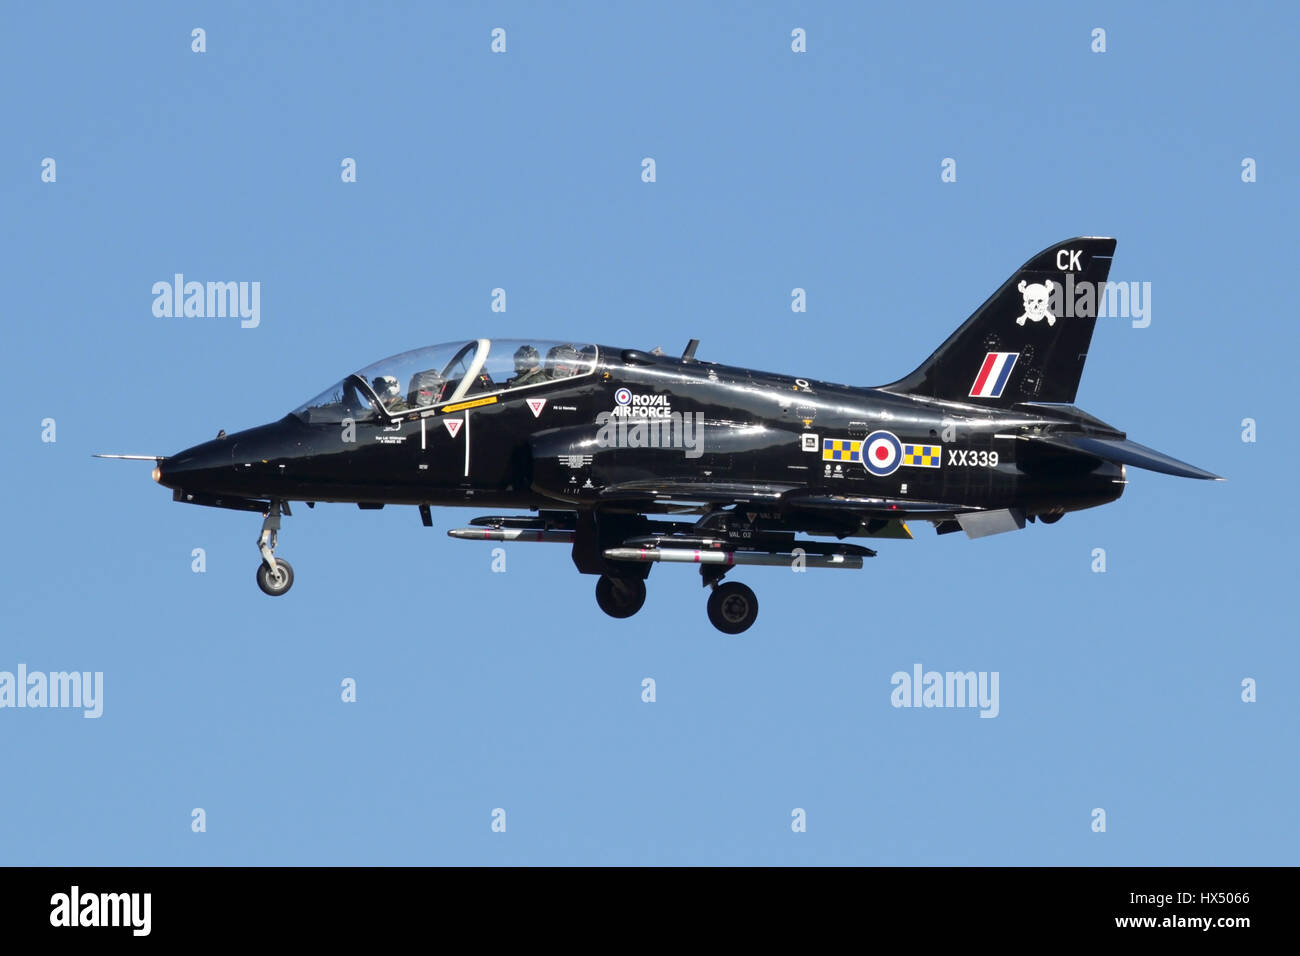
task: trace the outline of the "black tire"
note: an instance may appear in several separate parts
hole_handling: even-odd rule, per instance
[[[1045,513],[1038,516],[1040,521],[1045,524],[1054,524],[1064,517],[1064,511],[1052,513]]]
[[[282,558],[276,558],[279,575],[273,576],[265,562],[259,564],[257,571],[257,584],[264,593],[270,596],[280,596],[286,593],[291,588],[294,578],[292,566]]]
[[[707,611],[710,621],[718,630],[731,635],[742,633],[754,624],[758,614],[758,602],[755,593],[743,583],[733,581],[721,584],[710,593],[707,605]]]
[[[602,611],[614,618],[622,619],[630,617],[638,612],[643,605],[646,597],[646,586],[643,580],[632,578],[615,578],[603,575],[598,580],[596,586],[596,600]]]

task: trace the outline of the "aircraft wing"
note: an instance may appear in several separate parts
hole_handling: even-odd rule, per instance
[[[891,519],[908,517],[929,520],[941,520],[965,513],[973,513],[984,510],[966,505],[911,499],[889,498],[819,493],[792,494],[783,499],[782,503],[788,507],[803,509],[852,511],[866,517]]]
[[[780,502],[785,495],[801,489],[801,485],[760,482],[716,481],[682,478],[667,478],[626,481],[606,486],[601,492],[601,500],[648,500],[663,503],[683,504],[706,503],[759,503],[774,504]]]
[[[865,521],[876,520],[892,521],[910,518],[935,521],[951,520],[962,514],[973,514],[984,510],[964,505],[922,500],[829,494],[810,491],[805,485],[767,482],[715,481],[685,478],[664,478],[620,482],[604,487],[600,496],[602,501],[644,501],[685,506],[695,504],[752,504],[788,510],[830,511],[853,514]]]
[[[901,524],[907,520],[923,520],[933,523],[940,535],[959,530],[974,538],[1023,529],[1027,515],[1020,509],[988,509],[958,504],[908,499],[893,499],[848,495],[811,494],[804,496],[793,496],[782,502],[790,507],[805,510],[823,509],[860,516],[868,534],[874,536],[879,529]]]

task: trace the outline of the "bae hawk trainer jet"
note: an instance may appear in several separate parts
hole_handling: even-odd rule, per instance
[[[907,521],[931,522],[939,534],[960,531],[975,539],[1117,500],[1126,486],[1126,465],[1201,480],[1218,476],[1128,440],[1124,433],[1073,406],[1116,240],[1084,236],[1059,243],[1032,257],[913,372],[887,386],[859,387],[700,361],[693,339],[681,356],[580,342],[472,340],[403,352],[355,372],[274,423],[212,439],[171,456],[125,456],[157,461],[152,475],[181,502],[262,513],[257,583],[268,596],[286,594],[295,579],[290,563],[275,555],[280,524],[292,501],[356,503],[362,509],[412,505],[430,527],[432,506],[463,506],[531,512],[479,517],[447,533],[457,539],[567,543],[578,572],[597,576],[596,601],[608,615],[625,619],[643,607],[649,570],[657,562],[696,564],[709,593],[707,616],[723,633],[738,634],[755,623],[759,603],[750,587],[722,579],[738,564],[857,569],[877,551],[848,539],[911,538]]]

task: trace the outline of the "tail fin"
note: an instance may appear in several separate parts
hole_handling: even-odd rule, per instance
[[[1021,402],[1073,403],[1095,325],[1099,297],[1103,294],[1117,240],[1111,238],[1081,237],[1059,242],[1029,259],[923,363],[907,377],[883,387],[890,391],[926,397],[1002,407]]]

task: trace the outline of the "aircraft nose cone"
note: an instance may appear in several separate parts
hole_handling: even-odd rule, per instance
[[[212,487],[217,479],[231,473],[233,458],[231,441],[219,439],[200,444],[160,461],[154,472],[155,481],[171,489],[183,488],[192,491],[203,491]]]
[[[293,479],[287,466],[303,444],[300,431],[287,419],[259,426],[214,439],[192,447],[159,462],[155,479],[165,487],[197,495],[261,499],[277,497],[290,491]]]

